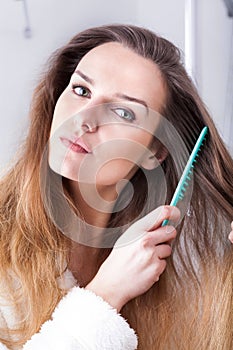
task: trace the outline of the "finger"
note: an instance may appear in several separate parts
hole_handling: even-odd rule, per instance
[[[166,243],[171,240],[173,240],[176,236],[177,233],[175,228],[172,226],[163,226],[165,227],[160,227],[157,229],[153,231],[148,232],[143,238],[143,242],[144,246],[152,246],[157,245],[162,243]]]
[[[160,259],[164,259],[169,257],[171,254],[172,250],[170,246],[171,245],[165,244],[161,244],[163,245],[159,245],[155,247],[155,252],[156,256]]]
[[[158,217],[157,221],[152,224],[152,226],[146,231],[152,231],[160,227],[161,227],[162,224],[164,220],[168,220],[173,222],[174,224],[179,222],[180,216],[180,211],[177,207],[173,206],[163,206]]]
[[[174,206],[170,206],[166,205],[167,206],[162,206],[157,208],[148,214],[137,222],[138,228],[143,230],[144,231],[151,231],[161,226],[162,222],[167,219],[172,220],[174,223],[179,221],[180,216],[180,212],[178,208]]]
[[[168,243],[171,247],[174,240],[174,238],[170,239],[169,239],[166,241],[167,245]]]
[[[232,231],[233,229],[233,222],[232,220],[231,225]]]
[[[233,243],[233,231],[231,231],[228,237],[231,242]]]
[[[165,259],[161,259],[160,261],[159,259],[159,267],[158,265],[156,269],[155,270],[152,264],[152,268],[154,269],[155,276],[154,274],[155,280],[153,281],[158,282],[161,275],[163,273],[166,268],[167,263]]]

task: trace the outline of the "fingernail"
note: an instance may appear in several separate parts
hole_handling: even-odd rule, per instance
[[[169,234],[173,232],[174,231],[174,227],[172,226],[168,226],[167,224],[166,229],[166,233]]]

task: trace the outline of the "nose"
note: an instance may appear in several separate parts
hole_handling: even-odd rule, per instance
[[[108,103],[98,100],[98,103],[97,101],[93,101],[80,110],[74,118],[76,126],[84,132],[87,133],[85,132],[93,133],[97,131],[100,126],[106,122],[106,120],[108,113]]]
[[[98,114],[99,114],[98,110],[98,106],[93,105],[87,107],[79,113],[80,122],[82,131],[92,133],[97,131],[99,123],[98,118]]]
[[[99,112],[95,109],[97,108],[96,106],[92,106],[92,107],[85,108],[78,112],[74,119],[75,128],[77,128],[83,132],[93,133],[97,131],[99,124],[99,116],[98,118]]]
[[[86,121],[84,121],[81,126],[82,132],[83,130],[86,134],[86,132],[93,133],[97,131],[98,127],[98,126],[93,124]]]

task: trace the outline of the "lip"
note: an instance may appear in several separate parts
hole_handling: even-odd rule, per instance
[[[60,137],[60,139],[64,146],[65,146],[70,149],[76,153],[82,153],[84,154],[91,153],[90,149],[87,146],[82,140],[78,139],[73,140],[65,137]]]

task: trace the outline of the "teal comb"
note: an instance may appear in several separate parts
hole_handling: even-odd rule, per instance
[[[201,132],[190,156],[183,172],[170,203],[171,206],[176,206],[178,202],[184,198],[184,195],[189,184],[189,180],[191,179],[192,171],[193,173],[194,164],[198,155],[200,148],[203,143],[205,138],[208,131],[208,127],[204,127]],[[168,220],[164,220],[161,226],[165,226],[168,222]]]

